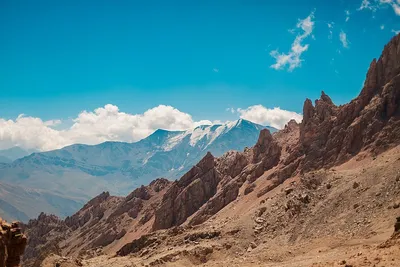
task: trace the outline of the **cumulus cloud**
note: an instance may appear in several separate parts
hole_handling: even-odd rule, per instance
[[[55,130],[52,127],[61,123],[61,120],[56,120],[44,121],[39,118],[30,117],[23,115],[18,116],[15,120],[10,120],[0,119],[0,149],[4,149],[15,146],[19,146],[28,149],[36,149],[44,151],[60,148],[74,143],[97,144],[106,141],[119,141],[134,142],[146,137],[157,129],[178,130],[184,130],[193,128],[199,125],[214,124],[210,120],[194,121],[191,115],[180,111],[174,107],[163,105],[158,106],[148,110],[142,114],[132,114],[121,112],[117,106],[109,104],[91,111],[82,111],[73,121],[72,126],[62,130]]]
[[[393,30],[393,29],[390,31],[397,35],[398,34],[400,33],[400,30]]]
[[[7,120],[0,118],[0,149],[6,149],[12,147],[17,146],[27,149],[35,149],[41,151],[48,151],[64,147],[68,145],[79,143],[86,144],[98,144],[107,141],[114,141],[135,142],[146,137],[158,129],[175,130],[183,130],[192,129],[201,125],[206,125],[223,124],[218,120],[203,120],[195,121],[190,114],[181,111],[171,106],[161,105],[150,109],[140,114],[131,114],[120,111],[118,107],[112,104],[108,104],[103,107],[98,108],[92,111],[83,111],[79,113],[77,117],[72,120],[72,124],[62,129],[56,129],[59,124],[65,125],[63,121],[59,120],[53,120],[43,121],[42,119],[28,116],[21,114],[14,120]],[[289,111],[278,108],[268,109],[259,104],[245,109],[239,109],[227,108],[226,110],[233,113],[237,113],[242,118],[265,125],[270,125],[277,128],[282,128],[290,119],[294,119],[299,122],[302,120],[302,115]]]
[[[303,44],[303,42],[307,37],[311,35],[312,31],[313,31],[315,22],[313,21],[314,17],[314,12],[310,12],[312,13],[306,18],[302,20],[299,20],[296,26],[297,29],[301,29],[302,33],[297,35],[293,43],[292,42],[291,50],[287,53],[281,53],[277,50],[270,51],[270,55],[277,60],[275,64],[271,65],[271,68],[278,70],[283,69],[288,65],[288,71],[293,71],[295,68],[300,67],[302,61],[301,56],[304,52],[308,50],[309,44]]]
[[[18,146],[29,149],[34,148],[39,148],[44,150],[48,150],[63,146],[67,141],[61,132],[58,131],[51,128],[54,123],[53,121],[42,121],[40,118],[28,117],[22,114],[14,120],[10,120],[0,119],[0,149],[6,149],[14,146]]]
[[[295,112],[284,110],[277,107],[270,109],[265,107],[261,105],[255,105],[244,109],[239,108],[237,111],[240,115],[240,119],[241,118],[263,125],[269,125],[278,129],[282,129],[289,120],[293,119],[298,122],[302,122],[302,115]]]
[[[340,40],[344,48],[349,48],[349,42],[347,38],[347,34],[342,30],[339,35]]]
[[[384,30],[385,26],[385,25],[382,24],[380,27],[381,30]]]

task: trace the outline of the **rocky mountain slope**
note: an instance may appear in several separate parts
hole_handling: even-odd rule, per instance
[[[143,229],[133,226],[120,238],[120,226],[93,232],[101,223],[97,209],[90,210],[86,218],[78,220],[78,228],[67,225],[71,218],[50,225],[40,218],[27,225],[27,235],[35,238],[42,228],[49,230],[38,243],[28,244],[28,249],[40,248],[34,255],[44,255],[43,266],[112,266],[304,266],[400,266],[399,228],[396,219],[400,213],[400,34],[385,47],[381,57],[372,62],[364,87],[358,97],[346,105],[336,107],[324,91],[314,105],[307,99],[304,105],[304,118],[301,124],[292,121],[282,130],[271,135],[268,130],[262,130],[255,145],[240,152],[229,152],[218,158],[209,153],[180,179],[165,186],[164,190],[157,193]],[[119,206],[127,213],[136,213],[137,208],[115,199],[115,205],[108,201],[108,193],[99,197],[107,208],[101,213],[105,219]],[[109,231],[113,233],[105,243],[82,249],[88,243],[79,241],[72,251],[68,246],[75,240],[96,240]],[[61,233],[69,233],[57,245],[70,238],[67,248],[58,245],[57,250],[48,249],[52,236],[59,238]],[[32,257],[25,257],[26,266],[40,266],[31,263]],[[141,220],[138,216],[132,223],[136,225]],[[118,215],[113,221],[127,217]]]
[[[8,202],[20,213],[26,214],[22,217],[8,209],[7,219],[22,219],[31,218],[33,212],[35,218],[40,212],[36,209],[28,209],[23,203],[41,201],[42,211],[63,217],[77,211],[76,207],[80,206],[91,198],[103,191],[108,191],[115,195],[125,195],[142,184],[147,184],[152,180],[158,177],[173,179],[179,178],[195,164],[209,151],[216,155],[220,155],[229,150],[242,150],[256,141],[260,130],[267,128],[244,120],[240,120],[220,125],[200,126],[195,129],[186,131],[174,131],[158,130],[148,137],[136,143],[108,142],[93,146],[85,145],[74,145],[50,152],[35,153],[7,164],[0,165],[0,182],[24,188],[23,191],[38,191],[53,192],[52,196],[40,194],[33,196],[30,202],[27,194],[25,201],[19,202],[3,198],[4,194],[0,194],[0,200]],[[275,131],[274,127],[269,130]]]

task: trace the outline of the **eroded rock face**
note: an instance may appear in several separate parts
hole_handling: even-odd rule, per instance
[[[155,215],[154,230],[163,229],[182,224],[189,216],[193,216],[189,223],[193,225],[200,224],[222,209],[237,198],[239,190],[246,180],[250,183],[254,182],[258,178],[267,170],[278,164],[281,153],[281,148],[276,140],[272,136],[268,130],[264,129],[260,133],[258,141],[254,147],[243,152],[231,151],[226,153],[221,157],[216,159],[209,153],[201,161],[179,180],[175,182],[164,196],[163,200]]]
[[[222,188],[217,194],[213,197],[194,215],[189,224],[196,225],[202,223],[215,214],[230,203],[236,199],[238,195],[240,186],[235,179]]]
[[[281,152],[281,148],[273,137],[267,129],[263,129],[260,133],[259,139],[253,148],[253,157],[252,162],[255,164],[261,162],[264,170],[270,169],[272,167],[276,165],[279,161],[280,156]]]
[[[303,121],[300,126],[300,139],[298,145],[291,154],[285,165],[290,167],[281,178],[286,179],[298,170],[304,172],[324,167],[330,167],[344,162],[364,149],[370,149],[376,153],[386,150],[391,145],[400,144],[400,35],[395,37],[386,45],[380,58],[371,62],[364,86],[359,96],[348,104],[338,107],[334,105],[331,99],[322,91],[320,99],[316,101],[314,107],[309,99],[305,100],[303,111]]]
[[[15,267],[20,266],[20,260],[25,250],[27,242],[27,238],[22,232],[19,222],[14,222],[10,224],[0,218],[0,267]]]
[[[250,163],[249,156],[244,153],[236,151],[228,151],[223,155],[219,158],[216,158],[216,167],[219,172],[223,174],[231,177],[235,177],[241,173],[245,166],[246,166]]]
[[[60,253],[59,243],[64,239],[69,230],[68,226],[60,219],[54,215],[48,215],[42,212],[37,219],[30,220],[26,226],[28,239],[27,247],[23,258],[24,262],[24,266],[39,266],[42,260],[52,253]]]
[[[53,215],[41,214],[38,218],[29,222],[26,226],[29,242],[24,259],[24,266],[40,266],[40,262],[50,254],[52,254],[75,257],[79,255],[84,258],[92,257],[103,253],[103,249],[106,249],[111,246],[118,246],[119,240],[123,238],[128,231],[139,228],[153,217],[155,208],[161,200],[161,196],[165,192],[172,182],[162,178],[153,181],[150,185],[138,188],[126,197],[120,197],[110,196],[108,192],[104,192],[91,200],[80,210],[73,215],[62,220]],[[144,229],[151,229],[148,226]]]
[[[182,224],[186,219],[194,213],[216,193],[218,184],[220,180],[220,176],[215,167],[214,157],[209,152],[203,159],[179,180],[173,183],[172,185],[163,197],[162,203],[160,205],[155,214],[155,221],[153,227],[154,230],[163,229]]]

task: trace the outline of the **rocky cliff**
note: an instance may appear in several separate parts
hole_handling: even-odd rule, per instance
[[[243,152],[230,151],[217,160],[209,153],[194,167],[179,180],[174,183],[164,196],[161,204],[155,214],[154,230],[163,229],[179,225],[185,222],[187,218],[194,214],[193,218],[190,220],[190,224],[200,224],[237,198],[240,188],[246,180],[251,184],[266,171],[276,165],[279,161],[281,148],[266,128],[260,132],[259,139],[254,147]]]
[[[306,172],[324,167],[330,167],[345,162],[363,150],[368,150],[376,154],[386,150],[400,143],[400,36],[398,35],[391,40],[385,47],[381,56],[378,60],[374,59],[370,65],[363,88],[359,96],[349,103],[342,106],[336,106],[326,94],[322,91],[320,99],[315,101],[315,105],[308,99],[304,102],[303,113],[303,120],[300,126],[300,136],[298,142],[293,148],[287,159],[283,162],[281,170],[273,175],[285,179],[298,172]]]

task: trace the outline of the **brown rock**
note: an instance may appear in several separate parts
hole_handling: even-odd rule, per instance
[[[19,222],[13,222],[12,224],[8,224],[0,218],[0,266],[9,267],[14,267],[19,266],[22,255],[24,254],[27,243],[27,238],[22,232]]]
[[[251,184],[250,184],[246,187],[244,191],[244,195],[246,195],[252,192],[252,190],[253,192],[256,186],[257,185],[253,183]]]
[[[214,157],[208,152],[207,155],[195,166],[179,180],[173,183],[170,189],[166,192],[160,205],[155,214],[155,219],[153,227],[154,230],[163,229],[182,224],[186,219],[194,213],[217,192],[217,186],[221,178],[216,170],[214,162]]]
[[[344,162],[358,153],[365,148],[370,148],[376,153],[380,153],[389,147],[400,143],[400,75],[400,35],[396,35],[385,47],[380,58],[372,61],[362,90],[359,96],[349,103],[339,107],[335,106],[330,98],[323,91],[319,100],[315,101],[315,108],[309,98],[305,101],[303,109],[303,121],[300,126],[300,142],[291,152],[284,165],[288,166],[301,158],[297,167],[282,175],[285,180],[298,170],[302,172],[306,172],[324,167],[330,167]]]
[[[237,182],[234,180],[225,186],[213,197],[194,215],[189,224],[192,225],[196,225],[202,223],[215,214],[228,204],[236,199],[239,193],[239,187]]]
[[[396,222],[394,228],[395,228],[395,232],[400,232],[400,216],[396,218]]]
[[[257,163],[262,162],[263,170],[267,170],[274,166],[278,164],[281,152],[281,148],[277,142],[273,138],[268,129],[263,129],[260,133],[259,138],[256,144],[253,148],[253,163]]]
[[[284,190],[286,195],[288,195],[293,192],[294,188],[290,187],[288,188],[287,188]]]
[[[125,245],[119,250],[115,253],[119,256],[125,256],[131,253],[136,253],[149,246],[156,242],[157,242],[157,238],[155,236],[149,235],[144,235],[137,239],[133,240],[132,242]]]
[[[358,182],[354,182],[352,187],[354,188],[352,189],[355,189],[359,187],[359,183]]]
[[[278,180],[271,180],[271,183],[266,186],[257,193],[257,197],[260,197],[264,195],[278,186],[279,184]]]

